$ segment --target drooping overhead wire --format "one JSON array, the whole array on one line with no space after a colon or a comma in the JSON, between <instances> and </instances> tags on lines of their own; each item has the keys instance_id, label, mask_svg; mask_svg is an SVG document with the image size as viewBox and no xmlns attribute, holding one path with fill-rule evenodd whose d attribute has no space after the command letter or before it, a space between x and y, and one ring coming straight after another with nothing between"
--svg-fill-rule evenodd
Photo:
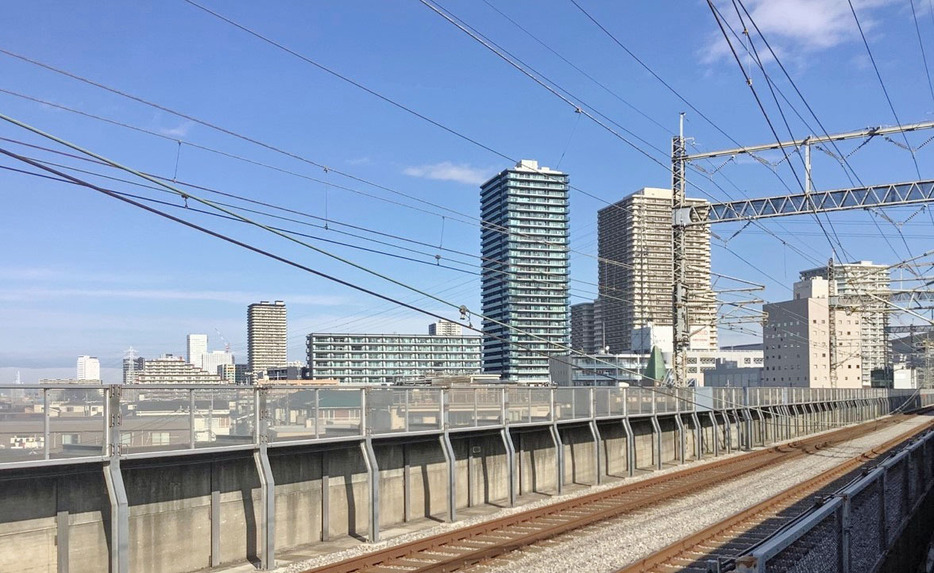
<instances>
[{"instance_id":1,"label":"drooping overhead wire","mask_svg":"<svg viewBox=\"0 0 934 573\"><path fill-rule=\"evenodd\" d=\"M734 6L737 5L742 9L741 22L744 15L753 28L786 79L792 87L812 118L816 121L822 135L829 138L830 134L783 64L781 59L759 28L756 22L742 0L734 0ZM836 142L831 138L829 142L833 148L834 152L828 150L821 146L816 147L836 159L852 185L864 186L863 182L850 162L848 158L872 140L873 135L869 135L864 141L848 154L843 154ZM874 225L896 257L900 257L897 251L879 227L878 222L873 218ZM762 71L770 85L774 84L761 64ZM907 243L901 229L896 227L907 249ZM838 236L828 215L827 220L836 237ZM934 215L931 220L934 222ZM751 39L750 43L754 45Z\"/></svg>"},{"instance_id":2,"label":"drooping overhead wire","mask_svg":"<svg viewBox=\"0 0 934 573\"><path fill-rule=\"evenodd\" d=\"M865 47L872 66L890 110L898 126L901 122L896 111L878 67L858 16L854 6L852 0L847 0L849 6L861 38ZM921 179L920 169L914 149L910 145L906 133L902 132L905 144L909 149L918 179Z\"/></svg>"},{"instance_id":3,"label":"drooping overhead wire","mask_svg":"<svg viewBox=\"0 0 934 573\"><path fill-rule=\"evenodd\" d=\"M394 304L440 320L451 322L458 322L441 314L326 273L230 236L170 214L110 190L73 176L2 148L0 153L54 175L51 179L59 178L93 190L158 216L263 256L344 286ZM556 356L520 342L507 339L468 324L466 328L505 342L536 355L545 356L561 364L575 366L562 356ZM541 339L553 347L557 347L571 355L578 355L609 366L614 370L641 377L642 373L609 362L601 358L547 340ZM646 387L648 391L690 403L697 404L693 399L682 395L678 392L656 387ZM492 320L507 329L537 340L542 338L511 325ZM616 379L607 373L597 372L611 381ZM425 293L428 298L444 302L439 297ZM491 319L478 314L484 320ZM6 116L2 116L6 121L11 120Z\"/></svg>"},{"instance_id":4,"label":"drooping overhead wire","mask_svg":"<svg viewBox=\"0 0 934 573\"><path fill-rule=\"evenodd\" d=\"M711 0L706 1L736 62L739 67L747 85L750 89L753 96L773 136L778 143L781 140L769 116L767 111L754 86L727 32L721 15ZM830 236L826 231L816 212L816 206L812 205L814 208L814 215L819 225L824 232L831 249L839 260L840 255ZM798 174L789 163L789 167L791 168L800 189L803 191L807 188L800 178ZM786 161L788 161L789 157L785 148L780 146L780 148ZM843 250L842 244L837 237L837 242L841 250Z\"/></svg>"},{"instance_id":5,"label":"drooping overhead wire","mask_svg":"<svg viewBox=\"0 0 934 573\"><path fill-rule=\"evenodd\" d=\"M483 0L485 4L504 18L525 34L586 78L639 115L663 131L668 134L670 130L610 88L603 82L594 77L564 56L531 32L525 27L495 6L488 0Z\"/></svg>"},{"instance_id":6,"label":"drooping overhead wire","mask_svg":"<svg viewBox=\"0 0 934 573\"><path fill-rule=\"evenodd\" d=\"M363 196L417 211L457 221L464 224L475 225L534 242L547 243L543 238L513 230L464 214L460 211L408 194L356 176L350 176L355 180L444 212L433 211L318 178L258 161L253 159L189 141L181 140L188 146L261 167ZM125 123L31 96L0 88L0 93L4 93L81 115L90 118L161 138L173 142L179 139ZM131 95L126 95L131 99L187 119L193 117ZM33 60L24 58L28 62L97 86L97 83ZM312 164L323 169L327 173L336 173L343 176L347 176L344 172L313 162ZM603 199L572 185L571 189L609 204ZM599 258L591 254L577 251L569 247L569 251L591 258ZM103 86L106 91L122 95L121 91ZM622 262L612 261L602 261L613 265L627 266ZM212 128L211 123L198 119L192 119ZM255 141L248 136L234 135L250 142ZM223 133L236 133L224 128L217 128ZM260 145L269 149L278 149L261 142ZM281 151L287 156L297 158L291 152ZM6 53L0 48L0 53Z\"/></svg>"},{"instance_id":7,"label":"drooping overhead wire","mask_svg":"<svg viewBox=\"0 0 934 573\"><path fill-rule=\"evenodd\" d=\"M397 235L373 230L336 220L327 219L332 225L331 232L359 239L382 246L420 255L428 258L419 259L379 249L313 235L280 226L269 225L271 229L296 236L407 261L479 276L480 272L443 264L438 254L400 245L351 232L333 228L334 225L357 229L392 239L435 248L484 261L505 265L503 261L429 243ZM262 206L275 210L294 214L303 217L321 221L325 218L208 187L182 182L173 181L172 183ZM216 200L215 204L241 212L312 227L317 229L328 230L326 226L276 214ZM61 164L29 157L40 163L80 173L162 192L168 192L159 187ZM196 208L141 196L125 194L135 199L152 202L233 221L242 222L235 217ZM445 257L445 261L478 269L483 268L481 264L467 262ZM627 303L632 302L611 292L618 289L609 288L603 297ZM489 272L499 275L515 277L518 272L489 268ZM569 278L570 282L596 287L597 283ZM597 291L571 290L572 294L598 295ZM146 174L164 181L170 181L162 176ZM23 144L18 141L0 138L0 140ZM530 282L547 282L532 278ZM22 171L0 166L4 169Z\"/></svg>"},{"instance_id":8,"label":"drooping overhead wire","mask_svg":"<svg viewBox=\"0 0 934 573\"><path fill-rule=\"evenodd\" d=\"M577 102L564 95L565 94L573 98L568 91L562 88L554 82L544 77L540 78L534 70L528 68L519 60L515 58L496 44L446 10L427 0L419 0L427 7L523 74L573 108L578 113L586 116L598 125L631 146L657 164L669 171L671 166L663 163L643 150L636 148L634 144L588 111L579 106ZM688 180L688 184L716 202L716 200L711 194L692 181ZM758 220L755 224L784 243L780 238L763 225ZM596 114L610 122L615 126L621 126L597 110L593 110ZM721 186L711 179L711 182L727 195L730 195ZM788 188L781 177L773 170L784 185ZM692 164L690 168L697 169ZM591 109L593 106L584 106Z\"/></svg>"},{"instance_id":9,"label":"drooping overhead wire","mask_svg":"<svg viewBox=\"0 0 934 573\"><path fill-rule=\"evenodd\" d=\"M922 63L926 77L933 104L934 102L934 84L931 77L930 69L928 65L925 48L921 33L917 15L913 0L909 0L912 16L922 58ZM934 5L932 5L930 9L934 10ZM934 12L932 12L932 18L934 18Z\"/></svg>"}]
</instances>

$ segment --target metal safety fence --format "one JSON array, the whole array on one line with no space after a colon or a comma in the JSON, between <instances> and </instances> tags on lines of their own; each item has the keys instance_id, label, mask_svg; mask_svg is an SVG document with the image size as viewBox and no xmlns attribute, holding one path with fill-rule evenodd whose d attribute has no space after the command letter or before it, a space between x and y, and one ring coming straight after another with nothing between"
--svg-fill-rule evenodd
<instances>
[{"instance_id":1,"label":"metal safety fence","mask_svg":"<svg viewBox=\"0 0 934 573\"><path fill-rule=\"evenodd\" d=\"M887 551L900 536L931 487L934 476L934 432L928 432L895 455L884 461L862 478L846 487L813 511L761 544L737 561L737 571L747 573L786 573L819 571L829 573L867 573L878 570L886 557Z\"/></svg>"},{"instance_id":2,"label":"metal safety fence","mask_svg":"<svg viewBox=\"0 0 934 573\"><path fill-rule=\"evenodd\" d=\"M597 387L538 387L503 385L452 387L384 387L285 385L234 386L230 385L64 385L0 386L0 467L119 457L143 457L188 450L253 448L262 443L272 447L307 442L551 423L552 424L711 411L742 410L784 405L875 400L888 401L887 412L910 399L921 404L934 403L934 392L876 389Z\"/></svg>"}]
</instances>

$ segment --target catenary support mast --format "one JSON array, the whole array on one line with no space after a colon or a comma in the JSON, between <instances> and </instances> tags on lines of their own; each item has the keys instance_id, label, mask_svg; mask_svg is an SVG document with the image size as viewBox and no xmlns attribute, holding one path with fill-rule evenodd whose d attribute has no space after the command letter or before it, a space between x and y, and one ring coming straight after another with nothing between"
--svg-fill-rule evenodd
<instances>
[{"instance_id":1,"label":"catenary support mast","mask_svg":"<svg viewBox=\"0 0 934 573\"><path fill-rule=\"evenodd\" d=\"M685 234L687 226L735 221L752 221L766 218L847 210L934 202L934 180L925 180L818 192L814 191L811 176L810 146L824 142L879 136L934 128L934 121L888 127L878 127L838 134L831 134L768 144L692 154L686 154L682 112L680 120L679 135L672 139L672 183L673 329L672 383L676 386L687 386L687 351L690 343L689 296L685 270L688 264L686 249ZM803 193L713 204L702 209L692 208L685 204L686 166L689 161L729 155L747 154L785 147L804 147L806 158L806 181ZM831 371L836 367L831 359ZM835 379L835 372L831 372L831 378Z\"/></svg>"}]
</instances>

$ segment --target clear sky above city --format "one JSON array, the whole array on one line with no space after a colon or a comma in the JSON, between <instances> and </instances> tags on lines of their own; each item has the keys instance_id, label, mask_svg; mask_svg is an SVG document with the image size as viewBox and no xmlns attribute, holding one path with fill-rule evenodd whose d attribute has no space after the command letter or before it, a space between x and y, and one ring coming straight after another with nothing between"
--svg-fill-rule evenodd
<instances>
[{"instance_id":1,"label":"clear sky above city","mask_svg":"<svg viewBox=\"0 0 934 573\"><path fill-rule=\"evenodd\" d=\"M158 2L15 3L5 6L0 43L0 113L156 177L190 195L187 201L140 177L83 159L81 154L5 121L0 122L0 147L109 189L145 198L146 204L335 277L457 320L460 304L479 312L479 183L524 157L571 175L572 303L596 298L596 211L640 188L670 186L670 146L683 110L692 152L766 143L775 139L706 2L690 0L651 2L558 1L234 2L196 1L217 16L184 0ZM183 352L187 332L208 333L211 349L223 349L225 338L240 361L246 358L246 305L279 298L288 304L290 360L304 360L304 336L311 331L424 332L432 319L164 219L90 189L5 169L41 172L37 167L0 155L0 195L4 204L0 243L0 382L72 375L78 354L97 355L110 382L128 346L145 356ZM822 133L808 105L829 133L934 119L934 94L928 73L934 63L934 2L925 0L854 0L853 5L895 112L890 107L846 0L744 0L743 4L779 59L758 38L749 44L732 2L716 2L736 51L780 138ZM713 271L762 284L767 301L786 300L799 270L821 266L832 256L891 264L931 249L934 216L924 209L906 207L884 211L769 220L761 226L717 225L712 243ZM814 184L818 190L934 177L934 130L908 134L918 168L901 137L849 141L814 153ZM717 201L800 192L801 159L773 152L701 163L689 175L688 194ZM293 233L293 238L450 302L452 307L257 227L210 214L198 197L233 205L247 218ZM425 5L436 5L488 40L486 47ZM722 343L754 341L755 325L748 325L745 333L722 331ZM751 54L753 46L776 86L780 110ZM491 46L564 96L560 98L493 52ZM830 154L847 155L855 178ZM784 76L782 63L807 103Z\"/></svg>"}]
</instances>

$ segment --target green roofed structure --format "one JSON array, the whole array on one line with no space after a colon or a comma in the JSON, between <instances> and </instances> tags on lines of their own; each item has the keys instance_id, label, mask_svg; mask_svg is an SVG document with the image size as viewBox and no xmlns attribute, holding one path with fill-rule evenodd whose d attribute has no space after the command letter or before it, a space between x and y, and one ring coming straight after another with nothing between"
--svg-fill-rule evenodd
<instances>
[{"instance_id":1,"label":"green roofed structure","mask_svg":"<svg viewBox=\"0 0 934 573\"><path fill-rule=\"evenodd\" d=\"M645 369L643 372L643 382L647 385L660 385L666 378L667 374L667 370L661 350L658 346L653 346L652 351Z\"/></svg>"}]
</instances>

